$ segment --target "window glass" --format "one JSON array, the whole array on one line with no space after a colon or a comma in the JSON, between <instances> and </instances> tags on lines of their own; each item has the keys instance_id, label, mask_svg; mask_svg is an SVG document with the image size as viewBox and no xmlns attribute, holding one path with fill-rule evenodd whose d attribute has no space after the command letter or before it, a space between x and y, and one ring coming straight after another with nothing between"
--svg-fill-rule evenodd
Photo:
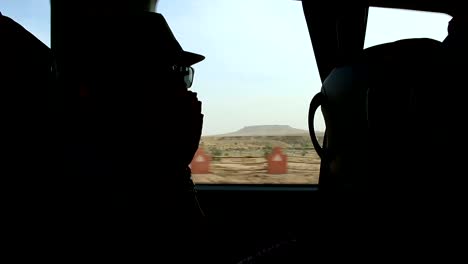
<instances>
[{"instance_id":1,"label":"window glass","mask_svg":"<svg viewBox=\"0 0 468 264\"><path fill-rule=\"evenodd\" d=\"M14 20L23 27L34 35L45 44L50 47L50 5L49 0L2 0L0 3L0 12L5 16L9 17Z\"/></svg>"},{"instance_id":2,"label":"window glass","mask_svg":"<svg viewBox=\"0 0 468 264\"><path fill-rule=\"evenodd\" d=\"M319 159L312 146L308 131L307 118L310 99L322 88L305 19L301 2L280 0L243 0L239 1L223 0L216 1L206 0L182 0L176 1L160 0L156 11L164 15L179 42L185 50L202 54L206 56L205 60L194 66L196 73L192 89L203 102L204 122L203 135L200 146L208 156L196 156L192 164L193 179L197 183L244 183L248 184L267 183L318 183ZM323 132L323 120L318 119L316 127Z\"/></svg>"},{"instance_id":3,"label":"window glass","mask_svg":"<svg viewBox=\"0 0 468 264\"><path fill-rule=\"evenodd\" d=\"M320 161L312 146L307 130L307 116L310 99L320 90L321 84L301 4L299 1L269 0L210 1L206 0L192 1L188 0L170 1L161 0L157 11L165 16L184 49L206 55L206 60L195 66L197 72L192 89L198 93L203 105L205 117L203 135L200 146L208 156L195 157L199 162L193 174L196 183L318 183ZM442 41L445 37L450 16L436 13L371 7L369 11L365 48L406 38L431 38ZM318 134L322 135L325 128L321 114L317 112L315 124ZM281 153L273 152L279 148Z\"/></svg>"},{"instance_id":4,"label":"window glass","mask_svg":"<svg viewBox=\"0 0 468 264\"><path fill-rule=\"evenodd\" d=\"M408 38L429 38L441 41L447 36L447 27L451 17L445 14L408 10L395 9L371 7L369 11L365 43L365 47L375 46L376 45Z\"/></svg>"}]
</instances>

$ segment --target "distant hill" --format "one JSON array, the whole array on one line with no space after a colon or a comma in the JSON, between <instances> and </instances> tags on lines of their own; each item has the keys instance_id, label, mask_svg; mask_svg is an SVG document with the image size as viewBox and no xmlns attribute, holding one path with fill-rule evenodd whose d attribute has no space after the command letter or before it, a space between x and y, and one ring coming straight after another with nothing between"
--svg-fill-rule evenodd
<instances>
[{"instance_id":1,"label":"distant hill","mask_svg":"<svg viewBox=\"0 0 468 264\"><path fill-rule=\"evenodd\" d=\"M295 136L308 135L308 130L298 129L294 128L288 125L259 125L257 126L247 126L235 132L216 135L212 135L215 137L240 137L261 136Z\"/></svg>"}]
</instances>

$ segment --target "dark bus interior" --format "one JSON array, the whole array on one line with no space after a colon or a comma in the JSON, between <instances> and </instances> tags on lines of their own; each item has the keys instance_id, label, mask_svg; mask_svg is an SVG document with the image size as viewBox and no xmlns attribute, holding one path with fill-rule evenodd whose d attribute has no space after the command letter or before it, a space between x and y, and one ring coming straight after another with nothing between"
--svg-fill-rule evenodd
<instances>
[{"instance_id":1,"label":"dark bus interior","mask_svg":"<svg viewBox=\"0 0 468 264\"><path fill-rule=\"evenodd\" d=\"M464 150L466 146L464 79L466 65L467 15L462 1L419 0L336 0L304 1L302 5L322 85L322 91L310 100L309 129L314 147L321 158L319 184L196 184L195 188L206 218L204 229L210 238L214 233L217 246L212 253L213 263L309 263L322 257L327 260L405 261L403 256L408 256L408 261L463 259L464 247L466 195ZM106 194L101 187L113 181L99 176L105 164L91 166L94 130L106 120L95 120L91 110L95 103L87 95L86 84L107 85L99 75L114 76L126 73L106 71L125 61L135 53L149 51L153 48L141 44L141 50L119 50L95 41L103 31L90 31L96 18L108 16L102 10L113 12L110 1L71 1L51 0L51 48L36 42L33 36L19 36L25 45L5 41L4 36L16 36L14 32L1 26L7 19L0 17L0 79L3 92L3 122L2 167L6 228L13 233L9 245L20 248L16 256L29 255L30 248L38 248L54 233L59 241L68 241L75 233L66 231L86 222L101 221L93 218L108 211L104 205L97 206ZM369 6L443 13L454 17L443 42L429 39L405 39L364 49ZM315 112L321 106L326 126L324 143L315 140L313 121ZM122 1L127 10L157 12L156 0ZM36 257L58 254L59 247L40 249ZM111 41L126 43L130 41L123 34ZM195 263L209 262L208 258L191 260ZM145 61L133 69L144 71ZM140 82L126 83L129 90ZM98 52L109 49L105 58ZM395 132L395 124L403 128ZM91 234L85 241L94 239Z\"/></svg>"}]
</instances>

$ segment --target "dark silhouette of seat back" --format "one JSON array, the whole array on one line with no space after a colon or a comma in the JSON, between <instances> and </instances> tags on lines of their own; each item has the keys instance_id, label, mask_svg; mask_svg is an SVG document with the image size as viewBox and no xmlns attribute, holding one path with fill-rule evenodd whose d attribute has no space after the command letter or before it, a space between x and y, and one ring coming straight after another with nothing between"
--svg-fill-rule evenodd
<instances>
[{"instance_id":1,"label":"dark silhouette of seat back","mask_svg":"<svg viewBox=\"0 0 468 264\"><path fill-rule=\"evenodd\" d=\"M444 167L438 154L445 153L444 146L439 140L438 124L444 117L444 112L439 109L445 103L440 95L443 85L443 50L440 42L429 39L409 39L367 48L359 57L336 68L325 81L321 93L322 108L327 128L327 141L322 152L322 164L320 180L321 188L333 190L365 191L381 194L397 190L411 192L425 189L436 180L427 172L443 173ZM432 164L431 169L426 164Z\"/></svg>"},{"instance_id":2,"label":"dark silhouette of seat back","mask_svg":"<svg viewBox=\"0 0 468 264\"><path fill-rule=\"evenodd\" d=\"M416 256L426 258L428 252L436 252L439 257L461 253L456 242L448 238L452 233L466 234L466 219L462 214L466 199L465 168L466 130L464 126L464 101L457 86L464 78L461 69L465 66L453 63L458 60L466 61L452 54L460 54L439 42L431 39L406 39L369 48L363 51L361 56L335 69L324 82L319 101L323 111L327 128L327 139L322 150L320 186L325 202L321 208L323 238L338 234L343 244L342 249L350 249L353 253L362 248L388 256L388 248L383 247L387 241L398 241L398 250L391 253L397 256ZM413 249L415 244L425 252Z\"/></svg>"},{"instance_id":3,"label":"dark silhouette of seat back","mask_svg":"<svg viewBox=\"0 0 468 264\"><path fill-rule=\"evenodd\" d=\"M1 145L2 158L1 163L2 178L8 182L5 186L8 194L6 204L18 211L25 212L32 208L44 208L50 205L53 187L55 171L60 164L57 159L60 155L57 151L57 137L60 133L52 127L57 123L52 122L53 94L53 61L50 49L19 24L7 17L0 15L0 71L2 136ZM58 108L53 110L58 112Z\"/></svg>"}]
</instances>

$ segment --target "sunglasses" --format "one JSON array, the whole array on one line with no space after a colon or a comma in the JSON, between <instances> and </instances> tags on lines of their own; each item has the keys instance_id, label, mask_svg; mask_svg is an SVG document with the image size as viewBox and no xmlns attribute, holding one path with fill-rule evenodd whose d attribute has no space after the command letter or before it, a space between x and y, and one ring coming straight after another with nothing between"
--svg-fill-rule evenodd
<instances>
[{"instance_id":1,"label":"sunglasses","mask_svg":"<svg viewBox=\"0 0 468 264\"><path fill-rule=\"evenodd\" d=\"M189 89L192 85L194 76L194 71L193 67L188 66L184 66L174 65L171 69L173 74L175 74L177 79L183 80L185 84L185 88Z\"/></svg>"}]
</instances>

